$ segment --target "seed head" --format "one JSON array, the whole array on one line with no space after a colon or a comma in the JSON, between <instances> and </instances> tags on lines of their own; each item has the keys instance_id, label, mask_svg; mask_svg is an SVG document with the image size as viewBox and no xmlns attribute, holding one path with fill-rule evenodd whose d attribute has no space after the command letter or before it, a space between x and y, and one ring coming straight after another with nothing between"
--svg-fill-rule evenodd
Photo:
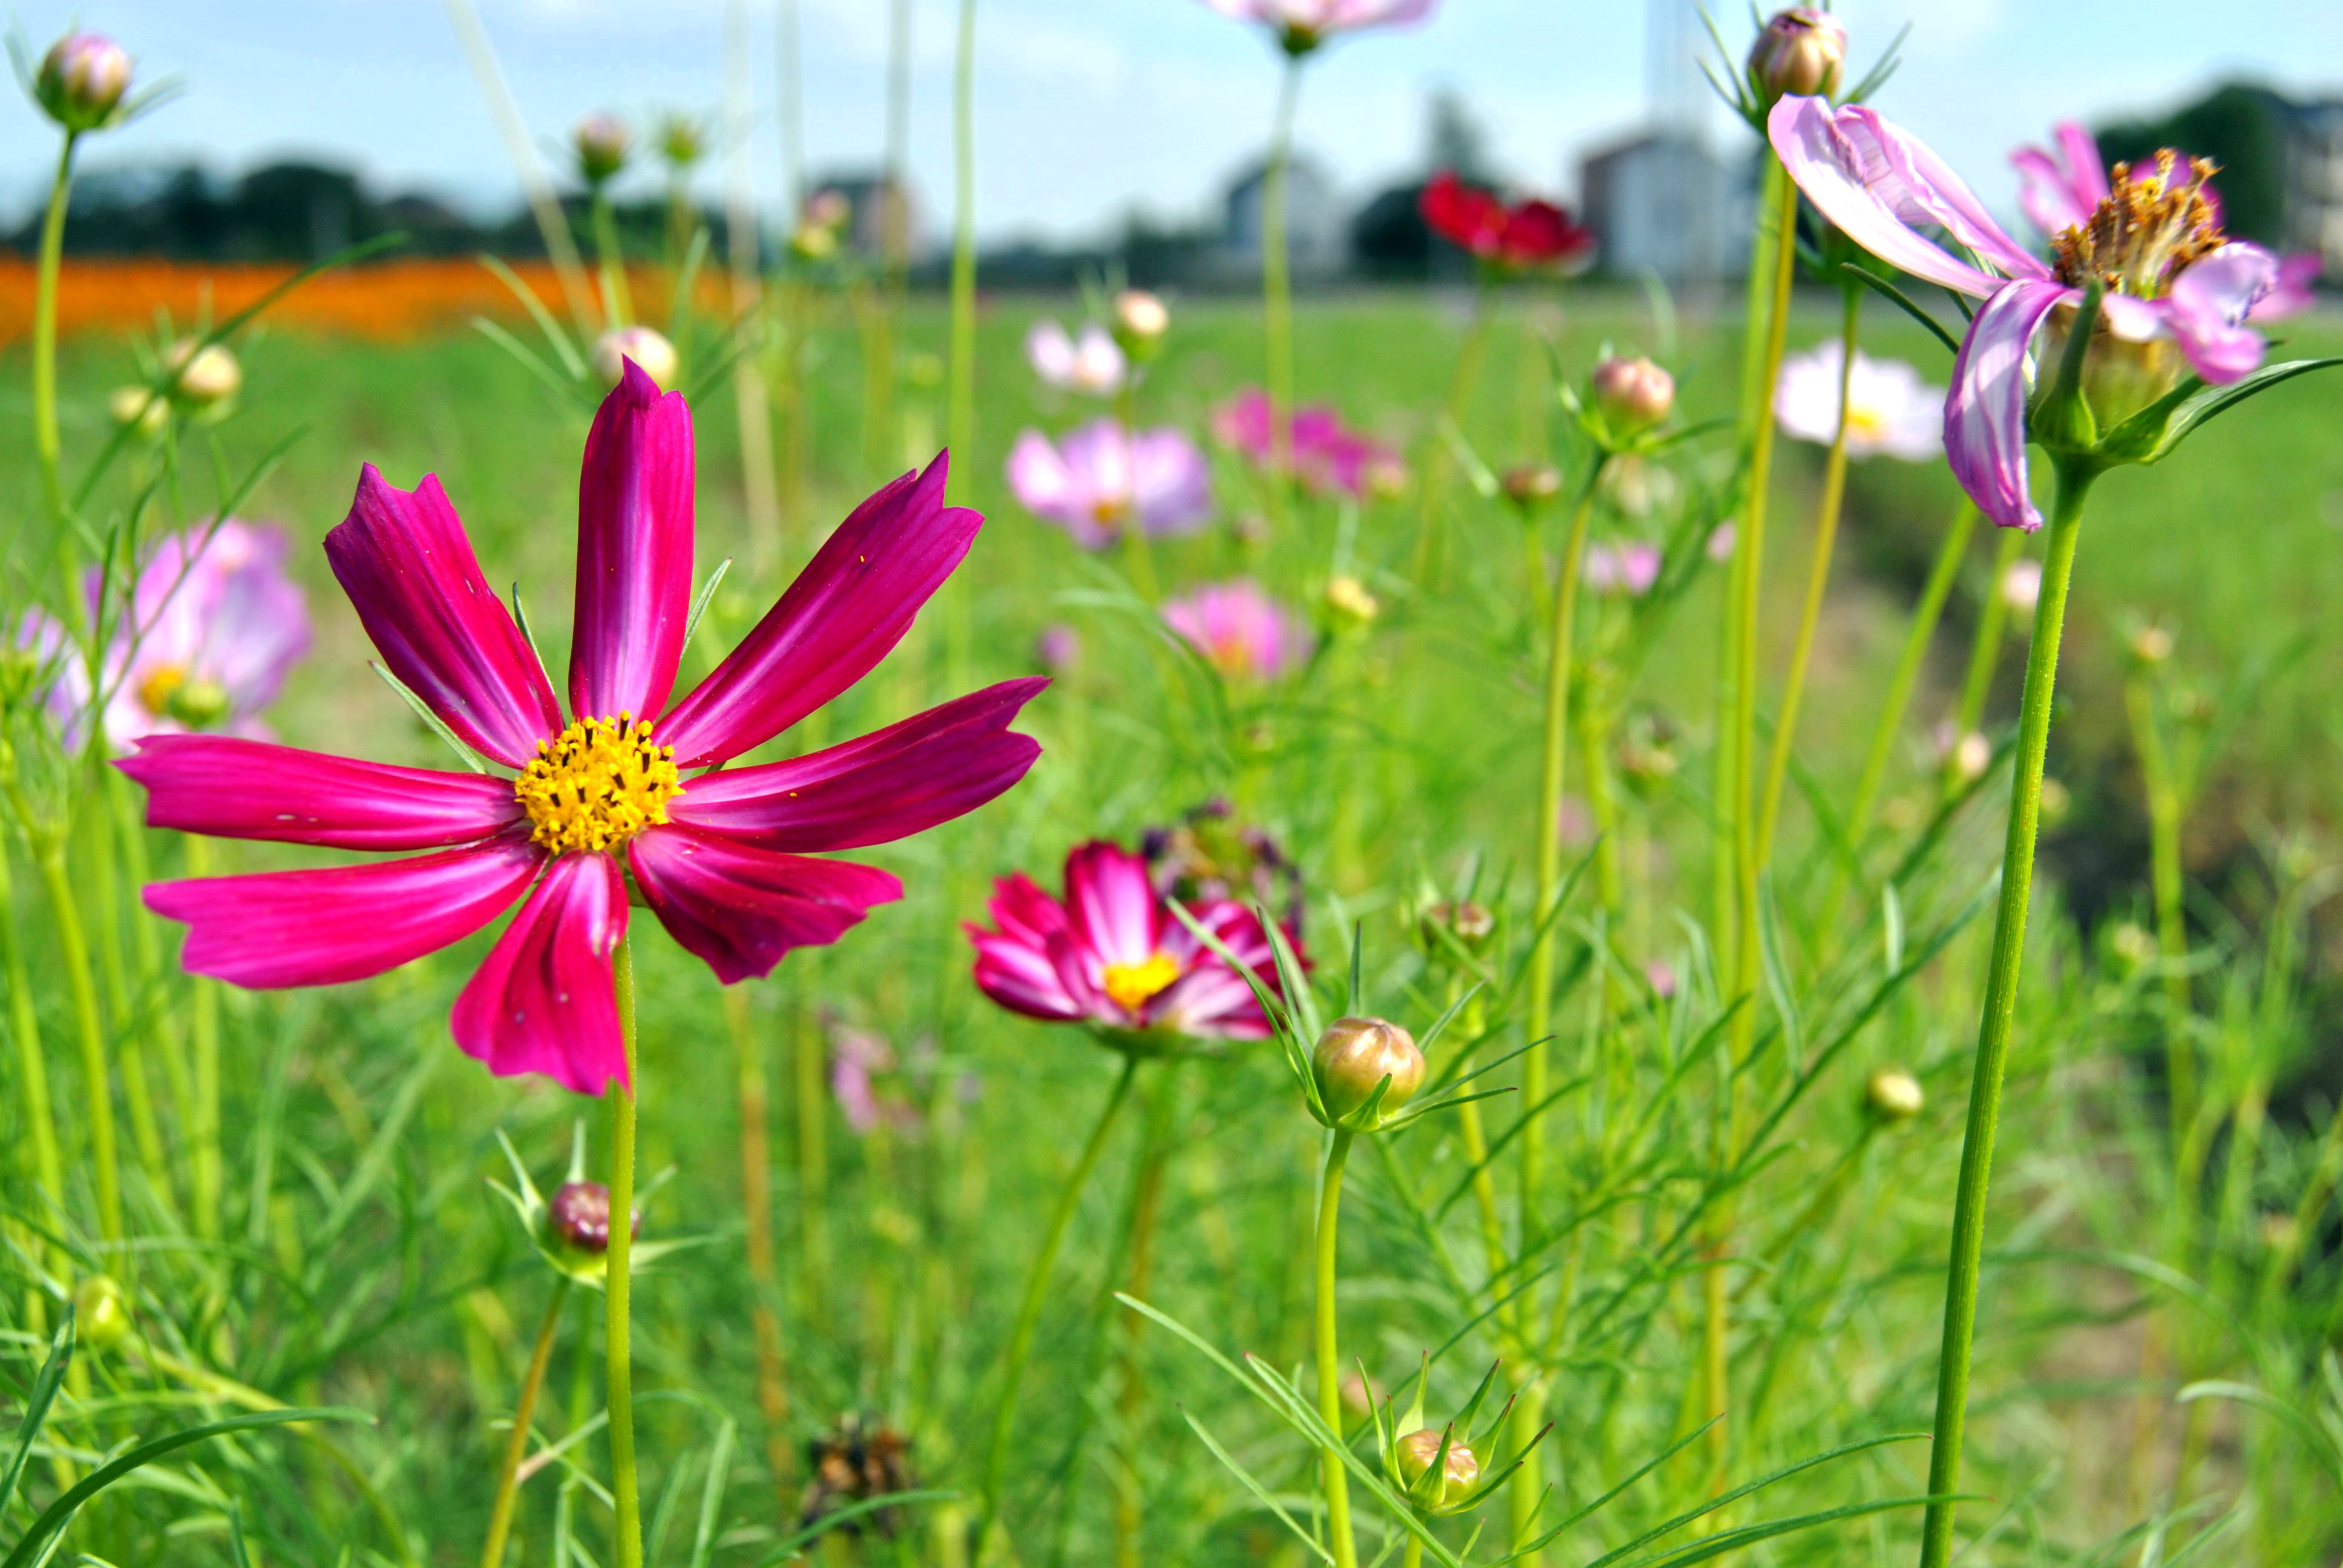
<instances>
[{"instance_id":1,"label":"seed head","mask_svg":"<svg viewBox=\"0 0 2343 1568\"><path fill-rule=\"evenodd\" d=\"M1378 1119L1387 1119L1411 1100L1422 1086L1426 1070L1423 1059L1408 1030L1381 1019L1344 1017L1329 1025L1314 1048L1312 1061L1313 1076L1324 1110L1338 1121L1364 1106L1387 1077L1391 1081L1379 1107Z\"/></svg>"},{"instance_id":2,"label":"seed head","mask_svg":"<svg viewBox=\"0 0 2343 1568\"><path fill-rule=\"evenodd\" d=\"M1615 357L1604 360L1593 372L1592 383L1596 403L1615 434L1629 435L1645 429L1666 417L1673 407L1674 387L1672 376L1648 358L1625 359Z\"/></svg>"},{"instance_id":3,"label":"seed head","mask_svg":"<svg viewBox=\"0 0 2343 1568\"><path fill-rule=\"evenodd\" d=\"M1767 106L1785 95L1835 96L1840 88L1847 46L1845 28L1834 15L1814 7L1799 6L1778 12L1759 34L1746 61L1750 85Z\"/></svg>"},{"instance_id":4,"label":"seed head","mask_svg":"<svg viewBox=\"0 0 2343 1568\"><path fill-rule=\"evenodd\" d=\"M42 108L60 126L75 133L101 128L114 121L132 75L132 61L117 43L99 34L76 31L59 39L45 55L35 76L35 94Z\"/></svg>"},{"instance_id":5,"label":"seed head","mask_svg":"<svg viewBox=\"0 0 2343 1568\"><path fill-rule=\"evenodd\" d=\"M1871 1073L1865 1083L1864 1106L1866 1113L1880 1125L1894 1126L1913 1120L1925 1107L1925 1092L1916 1077L1900 1068L1881 1068Z\"/></svg>"}]
</instances>

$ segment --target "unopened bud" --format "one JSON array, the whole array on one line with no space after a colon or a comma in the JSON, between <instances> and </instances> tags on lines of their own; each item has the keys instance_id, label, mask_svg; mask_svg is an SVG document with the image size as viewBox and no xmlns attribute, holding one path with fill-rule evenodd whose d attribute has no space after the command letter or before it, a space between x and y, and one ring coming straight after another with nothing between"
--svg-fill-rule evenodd
<instances>
[{"instance_id":1,"label":"unopened bud","mask_svg":"<svg viewBox=\"0 0 2343 1568\"><path fill-rule=\"evenodd\" d=\"M808 222L799 225L790 236L789 245L792 253L802 260L818 261L827 260L837 253L839 246L839 232L834 226Z\"/></svg>"},{"instance_id":2,"label":"unopened bud","mask_svg":"<svg viewBox=\"0 0 2343 1568\"><path fill-rule=\"evenodd\" d=\"M556 1191L548 1209L547 1222L555 1241L574 1251L599 1257L608 1251L610 1236L611 1206L609 1190L599 1182L574 1181L564 1184ZM639 1211L633 1214L629 1235L639 1235L640 1216Z\"/></svg>"},{"instance_id":3,"label":"unopened bud","mask_svg":"<svg viewBox=\"0 0 2343 1568\"><path fill-rule=\"evenodd\" d=\"M225 344L214 343L199 347L195 339L181 339L172 345L166 357L166 368L178 373L172 395L183 407L201 410L222 407L240 390L243 377L240 364Z\"/></svg>"},{"instance_id":4,"label":"unopened bud","mask_svg":"<svg viewBox=\"0 0 2343 1568\"><path fill-rule=\"evenodd\" d=\"M75 1332L79 1342L96 1351L108 1351L122 1342L129 1334L133 1325L129 1303L123 1287L110 1276L96 1273L82 1280L75 1290Z\"/></svg>"},{"instance_id":5,"label":"unopened bud","mask_svg":"<svg viewBox=\"0 0 2343 1568\"><path fill-rule=\"evenodd\" d=\"M632 132L623 120L608 112L595 112L579 120L572 131L572 142L580 176L590 188L598 188L619 174L631 150Z\"/></svg>"},{"instance_id":6,"label":"unopened bud","mask_svg":"<svg viewBox=\"0 0 2343 1568\"><path fill-rule=\"evenodd\" d=\"M1615 357L1604 360L1593 370L1592 385L1597 405L1614 433L1627 435L1643 430L1664 418L1673 407L1674 387L1672 376L1648 358L1624 359Z\"/></svg>"},{"instance_id":7,"label":"unopened bud","mask_svg":"<svg viewBox=\"0 0 2343 1568\"><path fill-rule=\"evenodd\" d=\"M101 35L76 31L59 39L45 55L35 76L35 94L44 111L69 131L83 132L102 127L111 122L127 89L132 75L132 60L119 45Z\"/></svg>"},{"instance_id":8,"label":"unopened bud","mask_svg":"<svg viewBox=\"0 0 2343 1568\"><path fill-rule=\"evenodd\" d=\"M1424 905L1418 918L1426 944L1437 952L1443 945L1440 933L1444 933L1468 952L1478 952L1494 932L1494 917L1485 906L1473 900L1443 900Z\"/></svg>"},{"instance_id":9,"label":"unopened bud","mask_svg":"<svg viewBox=\"0 0 2343 1568\"><path fill-rule=\"evenodd\" d=\"M2174 650L2174 638L2168 630L2153 624L2145 624L2137 628L2129 638L2128 650L2132 658L2142 665L2153 667L2161 665L2170 658Z\"/></svg>"},{"instance_id":10,"label":"unopened bud","mask_svg":"<svg viewBox=\"0 0 2343 1568\"><path fill-rule=\"evenodd\" d=\"M1426 1070L1423 1059L1408 1030L1379 1019L1344 1017L1329 1025L1314 1048L1311 1063L1320 1099L1328 1115L1337 1122L1357 1111L1370 1101L1386 1079L1390 1081L1378 1108L1378 1118L1387 1118L1406 1103L1421 1088Z\"/></svg>"},{"instance_id":11,"label":"unopened bud","mask_svg":"<svg viewBox=\"0 0 2343 1568\"><path fill-rule=\"evenodd\" d=\"M687 169L697 164L705 154L705 134L699 122L687 116L674 115L662 121L659 136L661 155L669 164L679 170Z\"/></svg>"},{"instance_id":12,"label":"unopened bud","mask_svg":"<svg viewBox=\"0 0 2343 1568\"><path fill-rule=\"evenodd\" d=\"M620 327L604 333L595 343L591 357L593 370L606 385L615 386L622 377L625 360L631 359L663 391L671 388L680 369L677 350L665 336L650 327L638 325Z\"/></svg>"},{"instance_id":13,"label":"unopened bud","mask_svg":"<svg viewBox=\"0 0 2343 1568\"><path fill-rule=\"evenodd\" d=\"M168 400L152 394L148 387L126 386L116 389L108 397L109 414L117 425L132 427L136 435L151 439L160 436L167 426Z\"/></svg>"},{"instance_id":14,"label":"unopened bud","mask_svg":"<svg viewBox=\"0 0 2343 1568\"><path fill-rule=\"evenodd\" d=\"M1127 289L1118 295L1113 303L1113 330L1117 342L1132 359L1142 360L1150 358L1158 351L1167 333L1170 320L1168 310L1160 297L1145 290Z\"/></svg>"},{"instance_id":15,"label":"unopened bud","mask_svg":"<svg viewBox=\"0 0 2343 1568\"><path fill-rule=\"evenodd\" d=\"M1896 1125L1918 1116L1925 1107L1925 1092L1916 1078L1902 1069L1882 1068L1871 1073L1865 1083L1864 1106L1867 1114L1882 1125Z\"/></svg>"},{"instance_id":16,"label":"unopened bud","mask_svg":"<svg viewBox=\"0 0 2343 1568\"><path fill-rule=\"evenodd\" d=\"M1501 487L1508 501L1525 514L1534 512L1560 493L1563 477L1554 466L1541 464L1520 466L1508 469L1501 478Z\"/></svg>"},{"instance_id":17,"label":"unopened bud","mask_svg":"<svg viewBox=\"0 0 2343 1568\"><path fill-rule=\"evenodd\" d=\"M1648 961L1644 967L1644 976L1654 995L1664 1000L1673 999L1676 994L1679 985L1679 980L1673 967L1662 960L1655 959Z\"/></svg>"},{"instance_id":18,"label":"unopened bud","mask_svg":"<svg viewBox=\"0 0 2343 1568\"><path fill-rule=\"evenodd\" d=\"M1323 593L1323 602L1329 618L1337 630L1357 629L1373 622L1380 611L1379 599L1357 578L1347 574L1338 574L1329 578Z\"/></svg>"},{"instance_id":19,"label":"unopened bud","mask_svg":"<svg viewBox=\"0 0 2343 1568\"><path fill-rule=\"evenodd\" d=\"M1798 6L1778 12L1761 31L1747 58L1747 73L1751 86L1767 106L1785 95L1833 96L1839 91L1848 41L1844 25L1828 13L1813 7Z\"/></svg>"},{"instance_id":20,"label":"unopened bud","mask_svg":"<svg viewBox=\"0 0 2343 1568\"><path fill-rule=\"evenodd\" d=\"M200 678L191 678L181 681L171 689L166 707L168 715L192 730L206 730L216 726L227 717L230 707L230 695L218 680Z\"/></svg>"},{"instance_id":21,"label":"unopened bud","mask_svg":"<svg viewBox=\"0 0 2343 1568\"><path fill-rule=\"evenodd\" d=\"M1479 1482L1480 1463L1465 1443L1441 1431L1426 1428L1399 1437L1396 1446L1401 1479L1412 1493L1416 1492L1435 1462L1440 1462L1443 1440L1446 1443L1446 1455L1436 1493L1423 1500L1432 1508L1458 1500Z\"/></svg>"}]
</instances>

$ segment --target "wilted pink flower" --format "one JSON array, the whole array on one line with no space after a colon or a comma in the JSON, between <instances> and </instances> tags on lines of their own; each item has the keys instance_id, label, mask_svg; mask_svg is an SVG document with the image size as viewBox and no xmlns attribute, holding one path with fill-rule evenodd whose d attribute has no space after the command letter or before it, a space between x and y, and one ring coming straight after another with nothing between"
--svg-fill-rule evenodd
<instances>
[{"instance_id":1,"label":"wilted pink flower","mask_svg":"<svg viewBox=\"0 0 2343 1568\"><path fill-rule=\"evenodd\" d=\"M1039 431L1026 430L1016 442L1008 462L1007 479L1021 503L1037 515L1061 526L1084 548L1101 548L1118 539L1126 525L1135 522L1141 533L1154 538L1192 531L1209 518L1212 506L1210 467L1203 455L1184 433L1171 426L1128 434L1118 421L1105 417L1074 430L1054 445Z\"/></svg>"},{"instance_id":2,"label":"wilted pink flower","mask_svg":"<svg viewBox=\"0 0 2343 1568\"><path fill-rule=\"evenodd\" d=\"M629 365L588 433L582 471L568 723L538 659L484 574L437 477L402 492L366 466L349 517L326 538L327 556L387 668L466 746L519 777L387 767L225 737L151 735L120 768L147 789L150 827L348 849L435 851L390 862L159 883L144 891L149 908L189 926L182 960L188 970L259 990L337 983L380 973L470 936L519 900L521 906L456 1002L451 1025L458 1046L499 1074L541 1073L585 1094L628 1079L612 986L612 959L636 892L676 940L729 983L768 972L792 948L832 942L902 888L890 873L813 854L890 841L970 811L1023 777L1039 748L1006 727L1045 681L1009 681L808 757L682 777L752 751L841 693L888 653L974 542L980 515L944 504L945 461L886 485L838 528L773 608L699 687L671 704L692 598L693 432L685 402Z\"/></svg>"},{"instance_id":3,"label":"wilted pink flower","mask_svg":"<svg viewBox=\"0 0 2343 1568\"><path fill-rule=\"evenodd\" d=\"M282 528L230 518L165 538L138 575L124 624L112 639L101 678L104 735L109 749L119 753L145 736L208 730L255 738L268 734L257 713L276 698L288 671L310 647L311 630L305 593L283 570L288 545ZM72 746L81 744L92 694L86 670L69 654L63 630L39 610L27 616L20 641L60 660L45 704Z\"/></svg>"},{"instance_id":4,"label":"wilted pink flower","mask_svg":"<svg viewBox=\"0 0 2343 1568\"><path fill-rule=\"evenodd\" d=\"M1272 1030L1246 980L1203 944L1176 918L1152 885L1143 859L1109 841L1091 841L1071 850L1065 864L1063 900L1053 899L1021 873L1000 879L988 907L993 929L970 923L965 929L977 951L975 982L989 998L1010 1010L1049 1020L1082 1022L1116 1033L1146 1032L1191 1038L1262 1040ZM1272 947L1257 916L1236 900L1206 899L1187 904L1188 912L1277 996L1280 989Z\"/></svg>"},{"instance_id":5,"label":"wilted pink flower","mask_svg":"<svg viewBox=\"0 0 2343 1568\"><path fill-rule=\"evenodd\" d=\"M1203 0L1210 7L1222 15L1267 26L1276 36L1282 47L1295 55L1307 53L1336 34L1378 26L1411 25L1426 18L1434 8L1435 0Z\"/></svg>"},{"instance_id":6,"label":"wilted pink flower","mask_svg":"<svg viewBox=\"0 0 2343 1568\"><path fill-rule=\"evenodd\" d=\"M1042 381L1051 387L1104 397L1112 394L1121 387L1127 370L1124 354L1107 329L1094 324L1085 327L1077 339L1054 319L1036 321L1025 339L1029 363Z\"/></svg>"},{"instance_id":7,"label":"wilted pink flower","mask_svg":"<svg viewBox=\"0 0 2343 1568\"><path fill-rule=\"evenodd\" d=\"M1310 655L1313 639L1306 620L1274 601L1251 578L1208 586L1163 605L1163 620L1223 675L1233 678L1274 679L1299 667Z\"/></svg>"},{"instance_id":8,"label":"wilted pink flower","mask_svg":"<svg viewBox=\"0 0 2343 1568\"><path fill-rule=\"evenodd\" d=\"M1332 408L1312 405L1294 411L1288 427L1292 468L1298 482L1313 495L1335 489L1355 498L1403 484L1405 474L1395 451L1348 427ZM1248 387L1213 411L1212 426L1214 437L1264 470L1275 464L1277 427L1267 394L1258 387Z\"/></svg>"},{"instance_id":9,"label":"wilted pink flower","mask_svg":"<svg viewBox=\"0 0 2343 1568\"><path fill-rule=\"evenodd\" d=\"M1659 548L1644 541L1626 541L1617 544L1598 541L1587 547L1582 568L1582 578L1588 590L1600 594L1620 594L1640 597L1649 592L1661 574L1663 557Z\"/></svg>"},{"instance_id":10,"label":"wilted pink flower","mask_svg":"<svg viewBox=\"0 0 2343 1568\"><path fill-rule=\"evenodd\" d=\"M1883 454L1916 461L1935 457L1941 450L1945 387L1925 386L1916 368L1902 361L1875 359L1858 350L1845 376L1847 395L1845 451L1854 458ZM1784 360L1775 391L1775 414L1783 432L1803 440L1828 446L1837 436L1840 384L1845 365L1842 345L1835 339Z\"/></svg>"}]
</instances>

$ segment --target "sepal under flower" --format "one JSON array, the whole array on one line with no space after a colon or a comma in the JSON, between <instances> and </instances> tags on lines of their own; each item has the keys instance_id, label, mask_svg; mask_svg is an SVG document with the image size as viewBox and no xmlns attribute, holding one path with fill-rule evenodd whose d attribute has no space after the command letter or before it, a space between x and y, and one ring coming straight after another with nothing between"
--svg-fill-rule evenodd
<instances>
[{"instance_id":1,"label":"sepal under flower","mask_svg":"<svg viewBox=\"0 0 2343 1568\"><path fill-rule=\"evenodd\" d=\"M1495 1383L1500 1364L1493 1363L1462 1409L1438 1428L1426 1425L1425 1403L1430 1358L1422 1361L1410 1405L1403 1413L1393 1414L1392 1400L1373 1408L1377 1450L1386 1481L1422 1518L1439 1517L1470 1511L1495 1493L1553 1429L1550 1422L1516 1452L1507 1453L1504 1448L1513 1401L1510 1396L1483 1427L1474 1424Z\"/></svg>"},{"instance_id":2,"label":"sepal under flower","mask_svg":"<svg viewBox=\"0 0 2343 1568\"><path fill-rule=\"evenodd\" d=\"M564 1196L588 1186L586 1176L586 1135L583 1122L574 1124L570 1155L565 1176L550 1201L539 1190L501 1127L496 1135L514 1177L511 1188L491 1179L489 1185L511 1207L530 1246L550 1268L572 1281L597 1290L604 1289L608 1274L608 1191L602 1190L604 1232L599 1248L573 1223L565 1226L560 1210ZM632 1241L628 1251L629 1275L647 1270L666 1255L705 1242L707 1237ZM654 1176L639 1190L633 1217L634 1233L639 1236L643 1205L676 1173L671 1166Z\"/></svg>"}]
</instances>

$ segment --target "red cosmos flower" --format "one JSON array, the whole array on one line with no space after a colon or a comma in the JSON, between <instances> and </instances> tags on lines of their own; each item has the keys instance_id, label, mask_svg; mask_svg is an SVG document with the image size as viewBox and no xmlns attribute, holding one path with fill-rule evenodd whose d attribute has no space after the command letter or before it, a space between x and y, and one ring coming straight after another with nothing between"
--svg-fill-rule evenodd
<instances>
[{"instance_id":1,"label":"red cosmos flower","mask_svg":"<svg viewBox=\"0 0 2343 1568\"><path fill-rule=\"evenodd\" d=\"M1424 187L1419 201L1420 213L1433 231L1485 263L1508 271L1550 266L1575 268L1592 258L1596 240L1591 232L1576 225L1564 208L1536 198L1508 206L1493 192L1465 184L1451 171L1443 170Z\"/></svg>"},{"instance_id":2,"label":"red cosmos flower","mask_svg":"<svg viewBox=\"0 0 2343 1568\"><path fill-rule=\"evenodd\" d=\"M469 936L518 900L522 906L455 1003L456 1041L498 1075L539 1072L585 1094L628 1077L612 988L612 954L628 921L629 880L662 925L728 984L767 972L794 947L828 944L903 889L889 872L811 854L869 846L923 830L989 801L1025 774L1040 748L1006 727L1045 680L1006 681L860 739L789 760L684 776L748 753L841 693L889 652L974 542L980 514L943 505L946 459L889 484L854 511L747 638L694 690L670 704L690 612L694 442L688 407L630 362L596 417L585 447L568 723L537 656L487 580L436 476L404 492L365 466L350 515L324 541L329 562L386 664L467 746L518 776L397 768L215 735L150 736L120 767L149 790L148 824L219 836L365 850L434 850L388 862L162 883L145 890L148 907L189 927L183 960L188 970L259 990L345 982L377 974Z\"/></svg>"},{"instance_id":3,"label":"red cosmos flower","mask_svg":"<svg viewBox=\"0 0 2343 1568\"><path fill-rule=\"evenodd\" d=\"M988 909L997 930L970 923L965 928L977 951L974 980L988 997L1010 1010L1049 1020L1086 1022L1111 1034L1252 1040L1269 1037L1271 1025L1246 980L1179 921L1153 886L1144 859L1109 841L1094 841L1075 848L1065 861L1063 901L1051 897L1021 873L1000 879ZM1192 901L1188 911L1274 994L1280 994L1272 948L1257 917L1241 902L1222 899Z\"/></svg>"}]
</instances>

